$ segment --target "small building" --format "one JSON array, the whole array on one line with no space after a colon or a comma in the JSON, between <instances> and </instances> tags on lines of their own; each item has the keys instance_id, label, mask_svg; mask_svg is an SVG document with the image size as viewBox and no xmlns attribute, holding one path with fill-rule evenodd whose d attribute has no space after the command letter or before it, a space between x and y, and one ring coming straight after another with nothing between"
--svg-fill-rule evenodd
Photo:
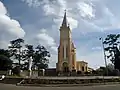
<instances>
[{"instance_id":1,"label":"small building","mask_svg":"<svg viewBox=\"0 0 120 90\"><path fill-rule=\"evenodd\" d=\"M76 63L77 67L77 71L86 72L88 71L88 63L84 61L77 61Z\"/></svg>"}]
</instances>

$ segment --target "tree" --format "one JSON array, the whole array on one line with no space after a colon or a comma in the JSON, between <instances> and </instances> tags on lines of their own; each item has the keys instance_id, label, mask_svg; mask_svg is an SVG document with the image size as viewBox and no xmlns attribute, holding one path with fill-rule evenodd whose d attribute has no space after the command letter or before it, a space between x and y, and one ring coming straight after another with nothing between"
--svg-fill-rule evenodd
<instances>
[{"instance_id":1,"label":"tree","mask_svg":"<svg viewBox=\"0 0 120 90\"><path fill-rule=\"evenodd\" d=\"M24 53L23 56L24 65L23 63L22 67L24 70L28 70L30 57L33 57L34 55L34 51L35 53L33 46L34 45L30 45L29 44L25 45L26 49L22 52Z\"/></svg>"},{"instance_id":2,"label":"tree","mask_svg":"<svg viewBox=\"0 0 120 90\"><path fill-rule=\"evenodd\" d=\"M0 49L0 55L4 55L9 58L10 58L10 54L8 50L2 49Z\"/></svg>"},{"instance_id":3,"label":"tree","mask_svg":"<svg viewBox=\"0 0 120 90\"><path fill-rule=\"evenodd\" d=\"M120 50L117 48L115 48L115 56L114 54L115 58L114 61L115 69L118 69L120 72Z\"/></svg>"},{"instance_id":4,"label":"tree","mask_svg":"<svg viewBox=\"0 0 120 90\"><path fill-rule=\"evenodd\" d=\"M17 66L12 69L13 75L21 76L20 75L20 68L21 67Z\"/></svg>"},{"instance_id":5,"label":"tree","mask_svg":"<svg viewBox=\"0 0 120 90\"><path fill-rule=\"evenodd\" d=\"M12 62L9 58L4 55L0 55L0 70L8 70L12 68Z\"/></svg>"},{"instance_id":6,"label":"tree","mask_svg":"<svg viewBox=\"0 0 120 90\"><path fill-rule=\"evenodd\" d=\"M36 48L33 58L34 67L35 66L39 67L37 68L40 69L44 69L48 68L49 59L48 59L50 56L50 54L44 46L38 45Z\"/></svg>"},{"instance_id":7,"label":"tree","mask_svg":"<svg viewBox=\"0 0 120 90\"><path fill-rule=\"evenodd\" d=\"M22 43L24 43L24 40L20 38L18 38L18 39L10 41L11 46L7 47L11 50L9 50L11 55L11 57L14 57L17 61L18 59L18 63L20 67L21 65L21 61L22 53L21 49L22 47Z\"/></svg>"},{"instance_id":8,"label":"tree","mask_svg":"<svg viewBox=\"0 0 120 90\"><path fill-rule=\"evenodd\" d=\"M113 71L114 69L114 65L109 63L107 66L108 70Z\"/></svg>"},{"instance_id":9,"label":"tree","mask_svg":"<svg viewBox=\"0 0 120 90\"><path fill-rule=\"evenodd\" d=\"M9 57L10 57L8 50L0 49L0 70L7 70L12 68L12 62Z\"/></svg>"},{"instance_id":10,"label":"tree","mask_svg":"<svg viewBox=\"0 0 120 90\"><path fill-rule=\"evenodd\" d=\"M120 42L119 43L120 34L115 35L117 34L109 34L111 35L107 35L107 37L106 37L104 42L102 43L106 45L105 50L105 51L109 53L107 56L107 58L111 60L115 67L115 69L119 69L120 71L120 60L119 55L120 57L120 52L118 48L118 45Z\"/></svg>"},{"instance_id":11,"label":"tree","mask_svg":"<svg viewBox=\"0 0 120 90\"><path fill-rule=\"evenodd\" d=\"M115 74L115 72L114 65L112 64L108 64L107 67L108 71L106 73L106 67L101 67L96 70L99 76L100 75L104 75L113 76L118 74Z\"/></svg>"},{"instance_id":12,"label":"tree","mask_svg":"<svg viewBox=\"0 0 120 90\"><path fill-rule=\"evenodd\" d=\"M27 59L34 56L34 51L35 53L33 45L26 44L28 45L25 45L27 49L28 50L25 50L26 55L25 53L26 56L26 60Z\"/></svg>"},{"instance_id":13,"label":"tree","mask_svg":"<svg viewBox=\"0 0 120 90\"><path fill-rule=\"evenodd\" d=\"M33 67L38 67L38 69L46 69L48 66L50 54L44 46L39 45L34 49L33 45L26 44L28 45L25 45L27 49L23 51L25 52L24 59L26 61L24 65L25 68L28 68L29 64L28 66L29 63L28 63L31 56L33 59Z\"/></svg>"}]
</instances>

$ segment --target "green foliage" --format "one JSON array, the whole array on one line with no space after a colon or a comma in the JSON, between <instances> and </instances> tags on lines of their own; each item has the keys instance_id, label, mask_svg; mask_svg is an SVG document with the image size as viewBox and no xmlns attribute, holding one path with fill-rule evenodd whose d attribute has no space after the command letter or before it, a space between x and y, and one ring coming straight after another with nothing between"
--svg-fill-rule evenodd
<instances>
[{"instance_id":1,"label":"green foliage","mask_svg":"<svg viewBox=\"0 0 120 90\"><path fill-rule=\"evenodd\" d=\"M0 55L0 70L8 70L12 68L12 62L8 57L4 55Z\"/></svg>"},{"instance_id":2,"label":"green foliage","mask_svg":"<svg viewBox=\"0 0 120 90\"><path fill-rule=\"evenodd\" d=\"M115 35L117 34L109 34L111 35L107 35L107 37L106 37L104 42L103 43L106 47L105 46L105 51L109 53L107 56L108 60L109 58L115 66L115 68L120 70L120 60L119 55L120 57L120 52L118 48L120 41L119 43L120 34ZM116 64L116 62L117 62L117 63Z\"/></svg>"},{"instance_id":3,"label":"green foliage","mask_svg":"<svg viewBox=\"0 0 120 90\"><path fill-rule=\"evenodd\" d=\"M10 41L11 46L9 46L9 49L11 57L15 57L14 58L19 61L19 65L21 65L21 61L20 63L22 55L21 49L22 47L22 43L24 43L24 40L20 38L15 40Z\"/></svg>"},{"instance_id":4,"label":"green foliage","mask_svg":"<svg viewBox=\"0 0 120 90\"><path fill-rule=\"evenodd\" d=\"M20 68L21 67L17 66L12 69L13 75L21 76L20 75Z\"/></svg>"},{"instance_id":5,"label":"green foliage","mask_svg":"<svg viewBox=\"0 0 120 90\"><path fill-rule=\"evenodd\" d=\"M24 43L24 40L20 38L15 40L10 41L11 47L12 48L21 48L22 47L21 43Z\"/></svg>"},{"instance_id":6,"label":"green foliage","mask_svg":"<svg viewBox=\"0 0 120 90\"><path fill-rule=\"evenodd\" d=\"M0 49L0 55L4 55L9 58L10 56L10 54L8 50Z\"/></svg>"},{"instance_id":7,"label":"green foliage","mask_svg":"<svg viewBox=\"0 0 120 90\"><path fill-rule=\"evenodd\" d=\"M25 55L25 59L29 59L29 58L34 56L34 51L35 53L33 45L26 44L28 45L25 45L27 49L28 50L24 50L26 54Z\"/></svg>"},{"instance_id":8,"label":"green foliage","mask_svg":"<svg viewBox=\"0 0 120 90\"><path fill-rule=\"evenodd\" d=\"M12 61L9 59L10 55L8 50L0 49L0 70L7 70L12 68Z\"/></svg>"},{"instance_id":9,"label":"green foliage","mask_svg":"<svg viewBox=\"0 0 120 90\"><path fill-rule=\"evenodd\" d=\"M118 40L119 37L120 39L120 34L115 35L117 34L109 34L111 35L107 35L106 40L105 38L104 44L108 44L110 46L115 47L119 44L117 43L120 43Z\"/></svg>"},{"instance_id":10,"label":"green foliage","mask_svg":"<svg viewBox=\"0 0 120 90\"><path fill-rule=\"evenodd\" d=\"M27 48L24 50L23 49L23 54L22 58L24 62L23 66L22 64L22 69L27 70L28 70L29 65L29 61L30 57L33 57L34 55L34 51L35 53L33 45L30 45L28 44L24 46Z\"/></svg>"},{"instance_id":11,"label":"green foliage","mask_svg":"<svg viewBox=\"0 0 120 90\"><path fill-rule=\"evenodd\" d=\"M27 43L26 48L28 49L24 50L25 54L24 56L24 60L27 60L26 65L25 63L24 67L28 67L28 63L27 63L30 57L34 58L33 59L33 67L38 67L38 69L44 69L48 68L49 59L48 59L50 56L50 54L44 46L39 45L35 48L34 49L33 45L28 45Z\"/></svg>"},{"instance_id":12,"label":"green foliage","mask_svg":"<svg viewBox=\"0 0 120 90\"><path fill-rule=\"evenodd\" d=\"M28 70L29 64L27 60L26 62L25 62L21 65L21 69L24 70Z\"/></svg>"},{"instance_id":13,"label":"green foliage","mask_svg":"<svg viewBox=\"0 0 120 90\"><path fill-rule=\"evenodd\" d=\"M106 51L110 52L109 53L109 55L107 55L107 59L108 57L114 64L115 58L115 52L117 47L120 42L117 40L120 38L120 34L116 35L117 34L109 34L111 35L107 35L107 37L106 37L104 42L102 43L106 45L105 50Z\"/></svg>"},{"instance_id":14,"label":"green foliage","mask_svg":"<svg viewBox=\"0 0 120 90\"><path fill-rule=\"evenodd\" d=\"M50 56L50 54L44 46L38 45L35 49L35 54L34 52L33 60L34 66L37 66L39 70L40 69L46 69L48 67L49 59L48 59Z\"/></svg>"},{"instance_id":15,"label":"green foliage","mask_svg":"<svg viewBox=\"0 0 120 90\"><path fill-rule=\"evenodd\" d=\"M10 57L14 58L14 59L18 60L19 63L18 63L20 67L20 68L24 69L28 69L29 64L29 60L31 56L33 59L33 65L34 67L38 67L38 69L46 69L48 67L49 59L48 59L50 56L50 54L44 46L39 45L35 48L34 49L33 45L28 45L30 44L25 45L26 49L23 50L22 47L23 49L23 45L22 45L24 42L24 40L20 38L15 40L10 41L11 46L7 47L9 48ZM24 64L21 64L21 61L24 61Z\"/></svg>"},{"instance_id":16,"label":"green foliage","mask_svg":"<svg viewBox=\"0 0 120 90\"><path fill-rule=\"evenodd\" d=\"M110 76L116 76L120 75L119 71L115 69L114 70L114 65L112 64L108 64L106 69L106 67L101 67L97 69L92 73L100 76L101 75L107 76L105 75Z\"/></svg>"}]
</instances>

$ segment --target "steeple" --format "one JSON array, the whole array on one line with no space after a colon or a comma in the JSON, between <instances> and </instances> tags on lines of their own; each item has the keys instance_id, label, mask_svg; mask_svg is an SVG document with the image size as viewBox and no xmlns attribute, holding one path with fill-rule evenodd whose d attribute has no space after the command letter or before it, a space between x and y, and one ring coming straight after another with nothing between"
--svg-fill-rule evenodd
<instances>
[{"instance_id":1,"label":"steeple","mask_svg":"<svg viewBox=\"0 0 120 90\"><path fill-rule=\"evenodd\" d=\"M63 20L62 25L62 26L66 26L67 28L67 20L66 13L66 9L65 12Z\"/></svg>"}]
</instances>

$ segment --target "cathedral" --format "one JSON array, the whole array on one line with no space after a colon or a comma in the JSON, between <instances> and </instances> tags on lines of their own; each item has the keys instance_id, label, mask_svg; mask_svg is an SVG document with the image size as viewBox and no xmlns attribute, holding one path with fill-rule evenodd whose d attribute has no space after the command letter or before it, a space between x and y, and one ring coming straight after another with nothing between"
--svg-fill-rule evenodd
<instances>
[{"instance_id":1,"label":"cathedral","mask_svg":"<svg viewBox=\"0 0 120 90\"><path fill-rule=\"evenodd\" d=\"M75 72L80 71L87 72L88 68L88 63L83 61L76 61L76 49L74 44L72 40L71 31L70 26L68 25L66 12L65 12L61 27L60 26L59 32L60 30L60 42L58 48L58 62L56 64L56 68L57 72L68 72L77 71Z\"/></svg>"}]
</instances>

